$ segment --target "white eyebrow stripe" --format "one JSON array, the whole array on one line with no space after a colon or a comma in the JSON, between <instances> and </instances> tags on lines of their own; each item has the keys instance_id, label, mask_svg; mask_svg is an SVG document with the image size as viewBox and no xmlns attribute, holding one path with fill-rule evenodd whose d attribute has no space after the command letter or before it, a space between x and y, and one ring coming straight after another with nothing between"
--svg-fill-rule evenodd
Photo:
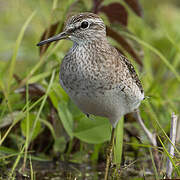
<instances>
[{"instance_id":1,"label":"white eyebrow stripe","mask_svg":"<svg viewBox=\"0 0 180 180\"><path fill-rule=\"evenodd\" d=\"M102 23L103 21L101 19L97 18L88 18L81 21L82 22L86 20L90 22Z\"/></svg>"},{"instance_id":2,"label":"white eyebrow stripe","mask_svg":"<svg viewBox=\"0 0 180 180\"><path fill-rule=\"evenodd\" d=\"M84 19L80 21L75 23L75 27L77 28L81 26L81 24L83 21L87 21L91 23L103 24L102 23L104 24L102 20L98 18L87 18L85 19Z\"/></svg>"}]
</instances>

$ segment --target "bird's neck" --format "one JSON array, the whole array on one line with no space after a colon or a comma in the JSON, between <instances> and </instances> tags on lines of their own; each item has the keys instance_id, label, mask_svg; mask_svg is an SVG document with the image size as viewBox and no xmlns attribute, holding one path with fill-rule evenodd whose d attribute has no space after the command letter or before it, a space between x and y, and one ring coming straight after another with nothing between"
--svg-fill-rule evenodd
<instances>
[{"instance_id":1,"label":"bird's neck","mask_svg":"<svg viewBox=\"0 0 180 180\"><path fill-rule=\"evenodd\" d=\"M77 42L75 41L74 40L72 49L76 49L80 48L80 49L84 48L86 49L88 48L89 50L93 49L91 50L99 49L103 50L104 48L104 50L109 49L110 46L106 37L100 37L102 38L94 39L90 39L82 41Z\"/></svg>"}]
</instances>

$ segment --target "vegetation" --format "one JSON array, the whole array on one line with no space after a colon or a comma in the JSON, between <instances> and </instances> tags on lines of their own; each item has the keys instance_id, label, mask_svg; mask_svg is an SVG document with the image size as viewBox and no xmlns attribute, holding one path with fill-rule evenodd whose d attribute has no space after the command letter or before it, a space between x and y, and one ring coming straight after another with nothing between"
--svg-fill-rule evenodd
<instances>
[{"instance_id":1,"label":"vegetation","mask_svg":"<svg viewBox=\"0 0 180 180\"><path fill-rule=\"evenodd\" d=\"M47 177L61 177L65 179L81 179L90 178L99 179L103 177L106 154L105 150L110 138L111 127L109 122L106 118L92 116L88 118L75 106L59 84L59 68L61 61L72 43L64 40L39 49L36 45L39 41L61 31L66 17L73 12L92 11L99 14L106 23L109 41L131 60L140 77L147 97L142 103L140 111L143 120L148 129L156 135L157 147L152 146L142 129L132 115L127 115L124 119L124 129L122 120L118 123L115 152L114 165L112 169L112 177L116 178L126 176L140 179L146 177L161 179L165 176L167 158L171 159L174 169L172 177L176 178L180 177L180 170L179 166L180 158L180 127L177 131L175 150L175 156L171 157L168 150L171 116L173 112L178 115L180 107L180 47L179 43L180 37L180 5L178 0L164 0L163 3L159 1L133 0L133 5L127 0L103 0L97 0L91 1L81 0L77 2L73 0L55 0L51 1L33 0L29 1L21 0L9 0L0 2L1 29L0 34L0 128L0 179L15 179L22 176L26 179L44 179L44 173Z\"/></svg>"}]
</instances>

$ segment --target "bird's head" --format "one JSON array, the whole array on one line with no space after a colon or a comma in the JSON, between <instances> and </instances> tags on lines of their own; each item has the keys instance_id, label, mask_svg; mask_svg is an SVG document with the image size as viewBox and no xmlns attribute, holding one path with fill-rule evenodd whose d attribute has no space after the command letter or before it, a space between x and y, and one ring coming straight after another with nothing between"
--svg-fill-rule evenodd
<instances>
[{"instance_id":1,"label":"bird's head","mask_svg":"<svg viewBox=\"0 0 180 180\"><path fill-rule=\"evenodd\" d=\"M106 30L105 25L102 19L97 15L92 13L86 12L85 13L81 13L71 17L66 20L65 25L63 32L62 32L57 35L50 38L46 40L44 40L37 44L38 46L55 41L63 39L69 39L78 44L83 43L87 41L101 40L101 39L106 37Z\"/></svg>"}]
</instances>

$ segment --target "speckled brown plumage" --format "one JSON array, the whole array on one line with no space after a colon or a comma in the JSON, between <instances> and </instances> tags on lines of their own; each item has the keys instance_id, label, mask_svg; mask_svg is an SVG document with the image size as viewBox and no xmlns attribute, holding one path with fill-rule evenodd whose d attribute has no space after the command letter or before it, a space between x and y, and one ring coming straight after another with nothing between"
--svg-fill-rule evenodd
<instances>
[{"instance_id":1,"label":"speckled brown plumage","mask_svg":"<svg viewBox=\"0 0 180 180\"><path fill-rule=\"evenodd\" d=\"M81 13L81 14L74 16L67 20L65 28L66 32L71 28L71 35L70 39L74 41L74 45L64 58L60 70L60 83L78 107L85 113L108 117L113 126L115 126L122 115L131 112L138 107L141 101L144 97L143 89L139 79L131 63L113 47L108 42L106 36L105 26L102 20L96 15L89 13ZM80 25L85 20L89 22L89 29L83 30Z\"/></svg>"},{"instance_id":2,"label":"speckled brown plumage","mask_svg":"<svg viewBox=\"0 0 180 180\"><path fill-rule=\"evenodd\" d=\"M144 92L140 81L131 63L113 47L108 43L106 35L106 29L103 21L99 16L91 13L81 13L70 18L66 21L64 31L56 36L40 42L38 46L54 41L62 39L69 39L73 41L73 46L65 56L60 67L60 84L78 107L87 115L92 114L109 118L110 121L113 127L111 137L109 149L107 157L105 175L104 179L107 180L110 164L112 157L112 150L114 139L115 126L122 116L133 111L138 108L141 102L144 98Z\"/></svg>"},{"instance_id":3,"label":"speckled brown plumage","mask_svg":"<svg viewBox=\"0 0 180 180\"><path fill-rule=\"evenodd\" d=\"M60 83L65 90L77 106L86 114L92 114L109 118L111 124L115 127L119 119L124 115L135 110L140 104L144 97L143 89L140 81L131 63L113 47L108 42L106 35L106 30L105 25L101 18L97 15L92 13L81 13L71 17L66 21L64 31L58 35L47 40L42 41L37 45L42 45L49 42L66 38L71 40L74 42L73 46L65 56L62 62L60 70Z\"/></svg>"}]
</instances>

